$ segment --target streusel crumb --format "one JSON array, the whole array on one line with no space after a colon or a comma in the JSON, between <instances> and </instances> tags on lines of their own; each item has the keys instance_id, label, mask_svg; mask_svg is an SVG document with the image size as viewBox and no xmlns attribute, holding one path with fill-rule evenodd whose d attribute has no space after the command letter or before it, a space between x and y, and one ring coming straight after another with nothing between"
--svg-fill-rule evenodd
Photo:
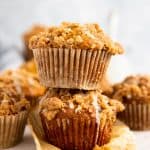
<instances>
[{"instance_id":1,"label":"streusel crumb","mask_svg":"<svg viewBox=\"0 0 150 150\"><path fill-rule=\"evenodd\" d=\"M123 48L117 43L112 41L103 31L99 26L98 24L87 24L69 23L62 23L61 25L53 27L50 27L46 32L40 33L37 35L32 37L29 43L29 46L31 50L42 48L68 48L79 49L98 50L106 50L111 53L114 54L119 54L123 53Z\"/></svg>"},{"instance_id":2,"label":"streusel crumb","mask_svg":"<svg viewBox=\"0 0 150 150\"><path fill-rule=\"evenodd\" d=\"M111 114L112 110L114 112L119 112L124 110L124 106L119 101L111 99L103 95L101 95L101 93L97 91L82 91L78 90L58 89L50 89L47 94L47 98L44 97L41 101L41 106L40 104L41 110L41 112L50 120L54 118L60 112L64 110L64 111L71 110L75 112L77 114L88 114L93 117L94 117L98 115L98 117L100 112L104 112L110 114ZM71 115L70 111L69 114Z\"/></svg>"},{"instance_id":3,"label":"streusel crumb","mask_svg":"<svg viewBox=\"0 0 150 150\"><path fill-rule=\"evenodd\" d=\"M123 102L124 103L130 103L135 102L135 101L139 103L148 103L146 102L150 103L150 76L138 75L136 76L130 76L126 78L123 82L116 84L113 86L113 98L117 99Z\"/></svg>"}]
</instances>

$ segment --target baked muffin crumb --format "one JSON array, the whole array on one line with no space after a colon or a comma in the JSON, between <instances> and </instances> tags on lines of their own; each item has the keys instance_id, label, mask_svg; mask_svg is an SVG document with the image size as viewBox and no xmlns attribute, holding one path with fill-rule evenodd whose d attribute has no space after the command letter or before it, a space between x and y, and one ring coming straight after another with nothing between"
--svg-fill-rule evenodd
<instances>
[{"instance_id":1,"label":"baked muffin crumb","mask_svg":"<svg viewBox=\"0 0 150 150\"><path fill-rule=\"evenodd\" d=\"M111 53L114 54L119 54L123 53L123 48L117 43L112 41L103 31L99 26L98 24L85 24L71 23L65 22L58 26L51 27L45 32L44 32L32 37L30 41L29 46L31 49L44 48L49 48L47 47L56 48L67 48L72 49L70 48L76 49L80 49L99 50L106 50Z\"/></svg>"},{"instance_id":2,"label":"baked muffin crumb","mask_svg":"<svg viewBox=\"0 0 150 150\"><path fill-rule=\"evenodd\" d=\"M113 87L113 98L117 99L123 102L124 103L130 103L134 102L143 103L150 103L150 76L142 75L136 75L134 76L130 76L126 78L125 79L123 82L116 84Z\"/></svg>"},{"instance_id":3,"label":"baked muffin crumb","mask_svg":"<svg viewBox=\"0 0 150 150\"><path fill-rule=\"evenodd\" d=\"M10 85L8 85L4 83L0 82L0 116L7 115L12 115L17 114L22 111L29 110L30 106L29 102L19 93L15 87L16 86Z\"/></svg>"},{"instance_id":4,"label":"baked muffin crumb","mask_svg":"<svg viewBox=\"0 0 150 150\"><path fill-rule=\"evenodd\" d=\"M103 110L108 111L112 112L110 111L118 112L123 110L124 108L124 106L119 102L115 100L111 100L107 97L103 95L99 94L101 93L97 91L83 91L77 90L59 89L51 89L48 91L47 98L45 96L41 102L41 113L43 113L49 120L54 119L59 112L66 111L70 112L70 116L76 114L76 115L87 114L92 117L98 117L100 113Z\"/></svg>"}]
</instances>

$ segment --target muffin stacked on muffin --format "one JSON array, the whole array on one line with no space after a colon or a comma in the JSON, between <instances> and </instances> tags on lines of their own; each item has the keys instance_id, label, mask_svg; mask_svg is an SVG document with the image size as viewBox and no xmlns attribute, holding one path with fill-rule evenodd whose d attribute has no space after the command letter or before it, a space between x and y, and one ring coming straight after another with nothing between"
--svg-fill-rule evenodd
<instances>
[{"instance_id":1,"label":"muffin stacked on muffin","mask_svg":"<svg viewBox=\"0 0 150 150\"><path fill-rule=\"evenodd\" d=\"M110 59L112 55L122 53L123 51L120 45L112 41L97 24L85 24L83 25L75 23L63 23L59 26L51 27L44 32L32 37L30 41L30 47L33 51L34 56L40 78L41 83L49 89L42 99L40 106L40 114L46 137L50 143L64 150L84 150L82 149L90 150L97 144L102 145L108 142L110 138L111 129L115 120L117 111L122 111L124 107L121 103L106 97L99 91L101 81L106 71Z\"/></svg>"}]
</instances>

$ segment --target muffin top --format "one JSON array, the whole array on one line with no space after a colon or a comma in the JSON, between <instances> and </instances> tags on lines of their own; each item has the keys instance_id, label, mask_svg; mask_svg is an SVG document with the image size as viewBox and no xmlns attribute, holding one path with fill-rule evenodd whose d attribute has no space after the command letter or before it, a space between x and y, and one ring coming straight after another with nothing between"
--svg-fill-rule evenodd
<instances>
[{"instance_id":1,"label":"muffin top","mask_svg":"<svg viewBox=\"0 0 150 150\"><path fill-rule=\"evenodd\" d=\"M69 23L64 22L58 26L51 27L44 32L42 33L40 33L32 37L29 43L29 46L32 50L42 48L50 48L48 47L55 48L67 48L92 50L105 50L113 54L119 54L123 53L123 50L121 46L117 43L112 41L103 31L99 26L98 24L87 24Z\"/></svg>"},{"instance_id":2,"label":"muffin top","mask_svg":"<svg viewBox=\"0 0 150 150\"><path fill-rule=\"evenodd\" d=\"M31 26L33 27L31 28L26 32L24 33L23 38L24 41L27 46L28 46L29 40L32 36L37 34L46 30L46 27L42 25L33 25L35 26Z\"/></svg>"},{"instance_id":3,"label":"muffin top","mask_svg":"<svg viewBox=\"0 0 150 150\"><path fill-rule=\"evenodd\" d=\"M0 80L0 116L7 115L13 115L18 113L22 111L28 110L30 107L30 105L28 101L17 91L16 87L12 84L7 84L4 82Z\"/></svg>"},{"instance_id":4,"label":"muffin top","mask_svg":"<svg viewBox=\"0 0 150 150\"><path fill-rule=\"evenodd\" d=\"M150 103L150 76L142 75L138 75L134 76L130 76L126 78L125 79L123 82L116 84L113 87L113 98L117 99L123 102L124 103L131 103L137 101L135 102L142 103Z\"/></svg>"},{"instance_id":5,"label":"muffin top","mask_svg":"<svg viewBox=\"0 0 150 150\"><path fill-rule=\"evenodd\" d=\"M37 71L36 66L34 60L35 59L30 59L32 60L28 61L21 65L19 69L24 70L30 73L34 73L32 74L37 75Z\"/></svg>"},{"instance_id":6,"label":"muffin top","mask_svg":"<svg viewBox=\"0 0 150 150\"><path fill-rule=\"evenodd\" d=\"M101 95L100 92L96 91L85 91L66 89L50 89L41 101L40 107L40 112L49 120L51 120L57 118L65 118L63 117L71 118L75 118L79 116L79 115L84 117L85 118L96 118L96 120L99 120L100 118L100 114L105 113L103 112L110 114L116 112L121 111L124 109L123 105L119 102L115 100L110 100L105 96Z\"/></svg>"},{"instance_id":7,"label":"muffin top","mask_svg":"<svg viewBox=\"0 0 150 150\"><path fill-rule=\"evenodd\" d=\"M37 97L43 95L45 91L45 89L39 82L38 76L37 75L26 71L22 69L17 69L19 70L9 70L2 73L1 72L0 78L0 82L4 82L4 83L12 85L12 84L17 88L20 93L24 94L24 95L26 98L31 97Z\"/></svg>"}]
</instances>

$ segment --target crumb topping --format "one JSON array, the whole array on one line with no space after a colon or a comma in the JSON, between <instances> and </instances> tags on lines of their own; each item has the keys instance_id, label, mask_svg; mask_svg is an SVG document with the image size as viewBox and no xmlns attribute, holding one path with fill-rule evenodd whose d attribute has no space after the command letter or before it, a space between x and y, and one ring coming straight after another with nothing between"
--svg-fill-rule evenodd
<instances>
[{"instance_id":1,"label":"crumb topping","mask_svg":"<svg viewBox=\"0 0 150 150\"><path fill-rule=\"evenodd\" d=\"M28 31L24 33L23 37L24 41L28 48L29 41L32 36L37 34L41 32L44 32L46 29L46 27L42 25L34 25L33 27L28 30Z\"/></svg>"},{"instance_id":2,"label":"crumb topping","mask_svg":"<svg viewBox=\"0 0 150 150\"><path fill-rule=\"evenodd\" d=\"M96 91L86 91L62 89L50 89L46 95L42 100L41 103L41 113L43 114L50 120L54 118L61 112L65 112L67 111L73 115L83 114L83 113L95 118L96 117L98 121L101 112L105 110L117 112L122 111L124 108L124 106L118 101L110 99L107 97L100 94L100 92Z\"/></svg>"},{"instance_id":3,"label":"crumb topping","mask_svg":"<svg viewBox=\"0 0 150 150\"><path fill-rule=\"evenodd\" d=\"M113 86L113 98L118 99L124 103L131 103L137 101L135 102L142 103L148 103L146 102L150 103L150 76L138 75L134 76L130 76L126 78L123 82L116 84Z\"/></svg>"},{"instance_id":4,"label":"crumb topping","mask_svg":"<svg viewBox=\"0 0 150 150\"><path fill-rule=\"evenodd\" d=\"M16 87L12 85L8 85L1 81L0 82L0 116L6 115L10 115L19 113L20 111L24 111L29 109L30 105L28 101L17 91Z\"/></svg>"},{"instance_id":5,"label":"crumb topping","mask_svg":"<svg viewBox=\"0 0 150 150\"><path fill-rule=\"evenodd\" d=\"M37 97L43 95L45 91L45 89L39 82L38 76L35 74L28 72L24 70L19 69L17 70L13 70L15 71L10 70L6 71L2 73L1 72L0 78L0 82L3 82L7 84L12 85L12 84L17 88L20 93L24 94L25 97Z\"/></svg>"},{"instance_id":6,"label":"crumb topping","mask_svg":"<svg viewBox=\"0 0 150 150\"><path fill-rule=\"evenodd\" d=\"M117 43L112 41L103 31L99 26L98 24L87 24L69 23L67 23L65 22L58 26L51 27L46 31L37 35L32 37L29 43L29 46L31 50L42 48L49 48L47 47L54 48L67 48L72 49L70 48L79 49L98 50L106 50L111 53L114 54L119 54L123 53L123 49L120 44Z\"/></svg>"}]
</instances>

